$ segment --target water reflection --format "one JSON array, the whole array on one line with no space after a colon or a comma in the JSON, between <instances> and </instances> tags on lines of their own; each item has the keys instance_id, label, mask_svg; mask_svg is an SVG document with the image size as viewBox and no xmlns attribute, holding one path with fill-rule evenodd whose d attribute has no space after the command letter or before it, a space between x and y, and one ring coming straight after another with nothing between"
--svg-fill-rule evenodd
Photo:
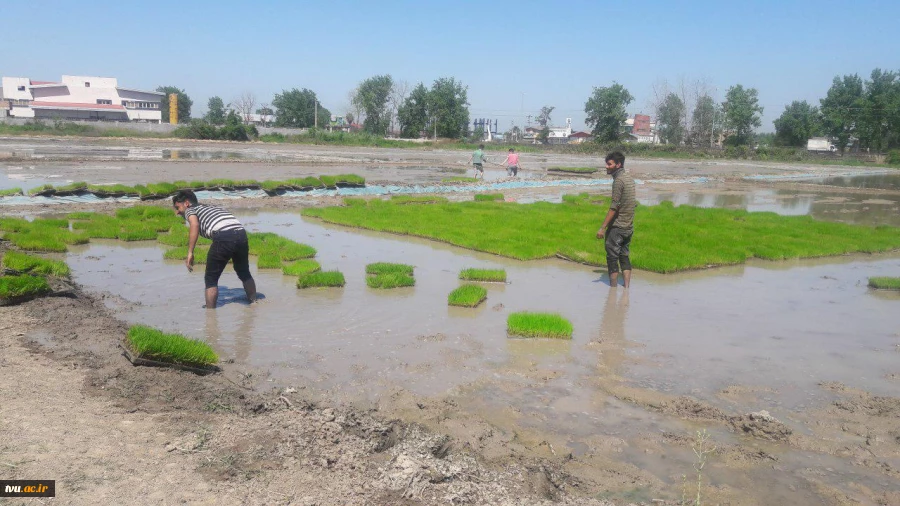
<instances>
[{"instance_id":1,"label":"water reflection","mask_svg":"<svg viewBox=\"0 0 900 506\"><path fill-rule=\"evenodd\" d=\"M627 344L625 326L630 305L630 290L615 288L610 288L604 305L602 318L600 323L599 338L599 344L601 348L601 360L599 366L600 372L605 375L619 374L624 361Z\"/></svg>"}]
</instances>

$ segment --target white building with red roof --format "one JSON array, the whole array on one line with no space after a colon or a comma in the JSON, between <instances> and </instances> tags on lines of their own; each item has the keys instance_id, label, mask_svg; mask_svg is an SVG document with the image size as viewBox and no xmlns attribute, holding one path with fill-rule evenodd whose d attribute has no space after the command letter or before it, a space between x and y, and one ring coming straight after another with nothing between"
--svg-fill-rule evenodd
<instances>
[{"instance_id":1,"label":"white building with red roof","mask_svg":"<svg viewBox=\"0 0 900 506\"><path fill-rule=\"evenodd\" d=\"M9 116L20 118L110 121L139 121L155 123L161 123L161 104L166 95L160 92L130 89L119 87L116 78L85 76L69 76L64 75L60 82L35 81L28 78L10 77L3 77L0 92L0 103L7 111Z\"/></svg>"}]
</instances>

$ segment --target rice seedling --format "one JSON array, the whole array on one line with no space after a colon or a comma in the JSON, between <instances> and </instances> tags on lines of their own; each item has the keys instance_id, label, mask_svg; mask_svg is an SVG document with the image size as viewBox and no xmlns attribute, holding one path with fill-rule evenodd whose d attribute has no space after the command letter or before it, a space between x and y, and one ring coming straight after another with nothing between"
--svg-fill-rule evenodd
<instances>
[{"instance_id":1,"label":"rice seedling","mask_svg":"<svg viewBox=\"0 0 900 506\"><path fill-rule=\"evenodd\" d=\"M879 289L900 290L900 277L871 277L868 281L868 286L872 288Z\"/></svg>"},{"instance_id":2,"label":"rice seedling","mask_svg":"<svg viewBox=\"0 0 900 506\"><path fill-rule=\"evenodd\" d=\"M30 222L22 218L0 217L0 230L8 232L20 232L25 230L30 226Z\"/></svg>"},{"instance_id":3,"label":"rice seedling","mask_svg":"<svg viewBox=\"0 0 900 506\"><path fill-rule=\"evenodd\" d=\"M157 196L169 196L177 192L180 188L172 183L162 182L164 183L150 183L145 186L150 195Z\"/></svg>"},{"instance_id":4,"label":"rice seedling","mask_svg":"<svg viewBox=\"0 0 900 506\"><path fill-rule=\"evenodd\" d=\"M2 257L3 266L7 268L25 273L49 275L60 277L68 277L70 274L70 268L65 262L61 261L46 259L11 250L7 250Z\"/></svg>"},{"instance_id":5,"label":"rice seedling","mask_svg":"<svg viewBox=\"0 0 900 506\"><path fill-rule=\"evenodd\" d=\"M148 219L166 219L181 223L183 220L175 215L170 207L162 207L150 205L137 205L117 210L115 216L120 219L124 220L141 221Z\"/></svg>"},{"instance_id":6,"label":"rice seedling","mask_svg":"<svg viewBox=\"0 0 900 506\"><path fill-rule=\"evenodd\" d=\"M185 260L187 257L188 249L187 245L182 247L178 247L167 250L164 254L164 259L175 260ZM198 265L202 265L207 263L209 247L195 247L194 252L194 264Z\"/></svg>"},{"instance_id":7,"label":"rice seedling","mask_svg":"<svg viewBox=\"0 0 900 506\"><path fill-rule=\"evenodd\" d=\"M345 284L345 279L343 274L338 271L322 271L304 274L299 276L297 284L298 288L323 287L343 287Z\"/></svg>"},{"instance_id":8,"label":"rice seedling","mask_svg":"<svg viewBox=\"0 0 900 506\"><path fill-rule=\"evenodd\" d=\"M58 192L63 192L86 191L88 188L88 184L85 182L75 182L69 184L57 186L53 188Z\"/></svg>"},{"instance_id":9,"label":"rice seedling","mask_svg":"<svg viewBox=\"0 0 900 506\"><path fill-rule=\"evenodd\" d=\"M366 274L372 275L391 274L399 273L411 276L413 273L414 267L410 265L393 263L379 262L366 265Z\"/></svg>"},{"instance_id":10,"label":"rice seedling","mask_svg":"<svg viewBox=\"0 0 900 506\"><path fill-rule=\"evenodd\" d=\"M143 358L163 362L204 367L215 364L219 361L219 357L207 343L197 340L188 338L180 334L170 334L144 325L134 325L129 330L127 336L129 346L138 358Z\"/></svg>"},{"instance_id":11,"label":"rice seedling","mask_svg":"<svg viewBox=\"0 0 900 506\"><path fill-rule=\"evenodd\" d=\"M303 259L283 266L282 270L284 275L294 276L298 276L314 272L321 271L321 266L317 261L308 259Z\"/></svg>"},{"instance_id":12,"label":"rice seedling","mask_svg":"<svg viewBox=\"0 0 900 506\"><path fill-rule=\"evenodd\" d=\"M509 315L507 322L507 331L510 336L515 336L533 338L544 338L571 339L573 330L571 323L558 314L552 313L518 312Z\"/></svg>"},{"instance_id":13,"label":"rice seedling","mask_svg":"<svg viewBox=\"0 0 900 506\"><path fill-rule=\"evenodd\" d=\"M95 213L89 212L74 212L66 215L66 220L80 220L82 221L87 220L91 220L95 217Z\"/></svg>"},{"instance_id":14,"label":"rice seedling","mask_svg":"<svg viewBox=\"0 0 900 506\"><path fill-rule=\"evenodd\" d=\"M293 187L302 188L321 188L325 186L322 180L318 178L309 176L309 177L300 178L296 178L290 179L282 183L283 184Z\"/></svg>"},{"instance_id":15,"label":"rice seedling","mask_svg":"<svg viewBox=\"0 0 900 506\"><path fill-rule=\"evenodd\" d=\"M109 221L74 222L73 228L80 229L91 239L117 239L122 228L113 220Z\"/></svg>"},{"instance_id":16,"label":"rice seedling","mask_svg":"<svg viewBox=\"0 0 900 506\"><path fill-rule=\"evenodd\" d=\"M134 195L138 195L138 191L134 188L136 187L120 184L88 184L87 190L97 194L115 194Z\"/></svg>"},{"instance_id":17,"label":"rice seedling","mask_svg":"<svg viewBox=\"0 0 900 506\"><path fill-rule=\"evenodd\" d=\"M399 272L392 272L394 273L389 273L367 276L366 281L367 285L371 288L382 289L391 289L401 287L415 286L415 280L413 276Z\"/></svg>"},{"instance_id":18,"label":"rice seedling","mask_svg":"<svg viewBox=\"0 0 900 506\"><path fill-rule=\"evenodd\" d=\"M116 237L120 240L128 242L137 241L156 240L159 234L156 230L152 228L132 228L119 230Z\"/></svg>"},{"instance_id":19,"label":"rice seedling","mask_svg":"<svg viewBox=\"0 0 900 506\"><path fill-rule=\"evenodd\" d=\"M441 182L445 183L460 182L477 182L478 179L471 177L467 177L458 176L454 177L450 177L442 178Z\"/></svg>"},{"instance_id":20,"label":"rice seedling","mask_svg":"<svg viewBox=\"0 0 900 506\"><path fill-rule=\"evenodd\" d=\"M506 282L507 278L505 270L501 269L486 269L468 268L462 270L459 275L459 280L490 282Z\"/></svg>"},{"instance_id":21,"label":"rice seedling","mask_svg":"<svg viewBox=\"0 0 900 506\"><path fill-rule=\"evenodd\" d=\"M343 200L343 204L349 206L363 206L367 205L367 199L356 197L345 197Z\"/></svg>"},{"instance_id":22,"label":"rice seedling","mask_svg":"<svg viewBox=\"0 0 900 506\"><path fill-rule=\"evenodd\" d=\"M0 299L9 299L19 297L42 295L50 292L51 290L49 285L45 278L41 277L26 275L21 275L17 276L0 276Z\"/></svg>"},{"instance_id":23,"label":"rice seedling","mask_svg":"<svg viewBox=\"0 0 900 506\"><path fill-rule=\"evenodd\" d=\"M51 184L46 184L30 189L28 192L29 195L33 196L46 191L50 190L54 190L54 186Z\"/></svg>"},{"instance_id":24,"label":"rice seedling","mask_svg":"<svg viewBox=\"0 0 900 506\"><path fill-rule=\"evenodd\" d=\"M1 189L0 190L0 197L7 196L14 196L23 195L23 191L21 188L15 187L17 188Z\"/></svg>"},{"instance_id":25,"label":"rice seedling","mask_svg":"<svg viewBox=\"0 0 900 506\"><path fill-rule=\"evenodd\" d=\"M264 253L258 256L257 265L258 269L282 269L283 265L282 263L282 259L279 255L272 253Z\"/></svg>"},{"instance_id":26,"label":"rice seedling","mask_svg":"<svg viewBox=\"0 0 900 506\"><path fill-rule=\"evenodd\" d=\"M476 194L474 197L474 201L504 201L504 195L500 193L492 193L490 194Z\"/></svg>"},{"instance_id":27,"label":"rice seedling","mask_svg":"<svg viewBox=\"0 0 900 506\"><path fill-rule=\"evenodd\" d=\"M467 284L459 287L452 291L448 296L448 304L452 306L457 306L474 308L481 304L487 297L487 290L482 286L471 284Z\"/></svg>"},{"instance_id":28,"label":"rice seedling","mask_svg":"<svg viewBox=\"0 0 900 506\"><path fill-rule=\"evenodd\" d=\"M341 174L336 176L326 175L320 176L321 182L328 188L333 188L340 184L365 185L365 179L360 176L352 174Z\"/></svg>"},{"instance_id":29,"label":"rice seedling","mask_svg":"<svg viewBox=\"0 0 900 506\"><path fill-rule=\"evenodd\" d=\"M278 255L282 261L293 261L305 258L313 258L317 253L315 249L310 246L296 242L276 234L275 233L248 233L248 239L251 255L262 255L268 253Z\"/></svg>"},{"instance_id":30,"label":"rice seedling","mask_svg":"<svg viewBox=\"0 0 900 506\"><path fill-rule=\"evenodd\" d=\"M637 206L635 222L637 226L630 258L635 268L664 273L721 265L738 264L754 257L763 259L804 258L860 252L888 251L900 248L900 235L897 228L884 226L874 227L816 220L808 216L781 216L770 213L686 206L675 207L670 201L653 206ZM608 205L608 198L584 194L564 197L564 204L540 202L530 204L475 202L438 203L425 206L396 205L389 201L370 200L364 205L308 208L301 211L304 216L318 217L328 222L406 235L424 237L475 250L526 260L558 256L590 265L605 265L604 244L594 236Z\"/></svg>"},{"instance_id":31,"label":"rice seedling","mask_svg":"<svg viewBox=\"0 0 900 506\"><path fill-rule=\"evenodd\" d=\"M425 196L403 195L396 195L391 197L390 202L394 204L428 204L448 202L447 197L435 196Z\"/></svg>"},{"instance_id":32,"label":"rice seedling","mask_svg":"<svg viewBox=\"0 0 900 506\"><path fill-rule=\"evenodd\" d=\"M572 173L581 174L588 174L598 172L599 170L598 168L584 167L550 167L546 170L549 172Z\"/></svg>"},{"instance_id":33,"label":"rice seedling","mask_svg":"<svg viewBox=\"0 0 900 506\"><path fill-rule=\"evenodd\" d=\"M46 227L52 229L69 229L69 219L64 219L38 218L29 223L32 230L36 230L40 227Z\"/></svg>"}]
</instances>

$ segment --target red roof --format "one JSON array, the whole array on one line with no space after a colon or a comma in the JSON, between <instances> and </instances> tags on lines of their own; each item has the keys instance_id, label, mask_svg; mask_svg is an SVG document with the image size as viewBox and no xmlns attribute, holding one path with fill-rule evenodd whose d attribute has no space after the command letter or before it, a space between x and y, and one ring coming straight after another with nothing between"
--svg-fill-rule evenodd
<instances>
[{"instance_id":1,"label":"red roof","mask_svg":"<svg viewBox=\"0 0 900 506\"><path fill-rule=\"evenodd\" d=\"M100 109L125 111L125 107L120 105L110 104L73 103L55 102L34 101L30 103L32 107L56 108L65 109Z\"/></svg>"},{"instance_id":2,"label":"red roof","mask_svg":"<svg viewBox=\"0 0 900 506\"><path fill-rule=\"evenodd\" d=\"M580 131L571 134L569 137L582 138L592 137L591 136L591 134L586 132Z\"/></svg>"},{"instance_id":3,"label":"red roof","mask_svg":"<svg viewBox=\"0 0 900 506\"><path fill-rule=\"evenodd\" d=\"M40 85L57 84L61 84L61 83L46 81L40 81L30 80L30 84L33 85Z\"/></svg>"}]
</instances>

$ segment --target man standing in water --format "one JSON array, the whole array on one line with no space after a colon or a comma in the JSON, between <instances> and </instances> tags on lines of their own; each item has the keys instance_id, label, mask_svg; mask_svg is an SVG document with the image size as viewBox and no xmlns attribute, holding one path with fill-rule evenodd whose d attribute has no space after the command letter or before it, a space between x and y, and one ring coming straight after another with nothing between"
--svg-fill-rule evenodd
<instances>
[{"instance_id":1,"label":"man standing in water","mask_svg":"<svg viewBox=\"0 0 900 506\"><path fill-rule=\"evenodd\" d=\"M473 164L475 171L475 179L478 179L479 173L483 181L484 177L484 171L483 164L486 160L484 153L484 144L480 144L478 148L473 153L471 159L471 163Z\"/></svg>"},{"instance_id":2,"label":"man standing in water","mask_svg":"<svg viewBox=\"0 0 900 506\"><path fill-rule=\"evenodd\" d=\"M229 260L231 260L235 271L242 282L249 302L256 301L256 286L249 269L249 246L246 231L239 221L230 213L221 208L198 203L196 195L190 190L181 190L173 198L173 205L177 214L185 219L190 227L188 253L185 263L189 271L193 271L194 251L197 241L200 236L214 241L209 249L205 273L205 297L207 309L216 309L218 295L218 281Z\"/></svg>"},{"instance_id":3,"label":"man standing in water","mask_svg":"<svg viewBox=\"0 0 900 506\"><path fill-rule=\"evenodd\" d=\"M633 232L633 225L636 203L634 180L624 167L625 157L621 152L612 152L605 157L607 173L613 177L612 196L610 208L597 235L598 240L605 238L605 246L611 287L616 287L618 283L618 273L620 264L624 280L624 287L628 288L630 284L632 269L629 257L629 247Z\"/></svg>"}]
</instances>

